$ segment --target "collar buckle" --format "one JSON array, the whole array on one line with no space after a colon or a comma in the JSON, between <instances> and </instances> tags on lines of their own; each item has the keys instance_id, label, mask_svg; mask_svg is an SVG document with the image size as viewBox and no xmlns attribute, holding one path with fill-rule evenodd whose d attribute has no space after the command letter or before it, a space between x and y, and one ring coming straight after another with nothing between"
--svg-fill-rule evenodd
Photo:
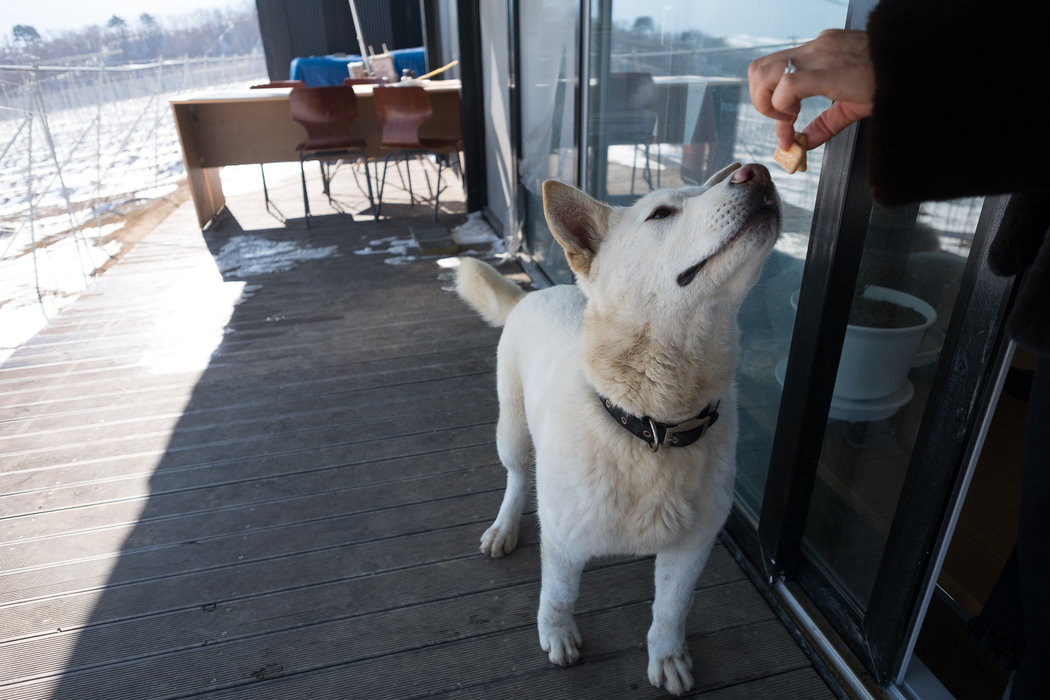
<instances>
[{"instance_id":1,"label":"collar buckle","mask_svg":"<svg viewBox=\"0 0 1050 700\"><path fill-rule=\"evenodd\" d=\"M644 441L653 453L658 452L661 445L669 447L685 447L700 439L717 420L720 401L716 401L714 405L708 404L698 416L674 425L659 423L647 416L635 416L613 405L611 401L598 394L599 399L604 409L625 429Z\"/></svg>"},{"instance_id":2,"label":"collar buckle","mask_svg":"<svg viewBox=\"0 0 1050 700\"><path fill-rule=\"evenodd\" d=\"M648 421L652 437L649 447L650 451L654 453L658 452L661 443L659 437L657 425L652 418L645 417L644 420Z\"/></svg>"}]
</instances>

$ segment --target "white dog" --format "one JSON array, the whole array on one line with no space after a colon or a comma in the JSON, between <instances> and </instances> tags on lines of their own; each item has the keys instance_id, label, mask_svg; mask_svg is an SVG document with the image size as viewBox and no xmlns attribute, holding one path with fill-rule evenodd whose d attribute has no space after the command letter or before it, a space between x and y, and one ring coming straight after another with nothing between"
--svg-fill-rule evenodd
<instances>
[{"instance_id":1,"label":"white dog","mask_svg":"<svg viewBox=\"0 0 1050 700\"><path fill-rule=\"evenodd\" d=\"M555 665L577 661L582 640L572 616L582 569L590 558L617 553L656 554L656 591L648 642L650 683L678 695L692 688L691 661L685 638L685 622L694 587L732 505L737 427L734 375L738 354L737 312L780 232L780 204L768 172L762 165L731 165L702 186L651 192L629 208L609 207L562 183L547 180L543 187L545 214L551 231L562 246L579 283L526 294L486 264L464 257L457 276L457 292L491 324L505 327L498 346L498 453L508 472L508 486L497 517L482 537L481 551L497 558L515 549L534 450L541 536L542 581L538 621L540 644Z\"/></svg>"}]
</instances>

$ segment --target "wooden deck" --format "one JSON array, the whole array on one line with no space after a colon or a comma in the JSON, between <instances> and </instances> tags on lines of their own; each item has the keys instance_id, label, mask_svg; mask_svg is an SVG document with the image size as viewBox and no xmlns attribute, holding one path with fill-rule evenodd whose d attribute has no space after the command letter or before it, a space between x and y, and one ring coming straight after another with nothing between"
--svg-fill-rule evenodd
<instances>
[{"instance_id":1,"label":"wooden deck","mask_svg":"<svg viewBox=\"0 0 1050 700\"><path fill-rule=\"evenodd\" d=\"M585 640L582 661L570 668L552 667L539 647L534 619L540 590L536 519L528 515L521 547L498 561L478 553L478 538L498 510L504 479L493 442L497 409L493 374L497 336L447 290L450 276L431 259L387 264L397 254L357 254L384 238L406 239L408 223L428 221L425 209L390 208L395 219L376 223L333 214L314 219L308 232L297 218L283 225L264 211L261 195L229 198L231 214L202 236L187 203L0 368L0 696L8 699L227 698L401 698L438 695L459 698L666 698L647 683L645 643L653 585L650 558L597 561L583 575L577 620ZM696 684L692 695L707 698L830 698L834 696L723 546L717 547L699 585L688 627ZM222 280L213 256L238 235L317 250L336 245L337 255L299 261L292 270ZM301 212L297 181L271 190L282 210ZM313 209L332 212L313 194Z\"/></svg>"}]
</instances>

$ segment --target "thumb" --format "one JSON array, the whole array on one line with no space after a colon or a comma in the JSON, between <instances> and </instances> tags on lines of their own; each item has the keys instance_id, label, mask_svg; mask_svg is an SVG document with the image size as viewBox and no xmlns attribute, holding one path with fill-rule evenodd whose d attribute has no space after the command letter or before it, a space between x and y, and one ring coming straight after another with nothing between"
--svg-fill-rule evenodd
<instances>
[{"instance_id":1,"label":"thumb","mask_svg":"<svg viewBox=\"0 0 1050 700\"><path fill-rule=\"evenodd\" d=\"M871 104L844 102L835 102L830 107L815 118L803 131L807 136L809 151L823 144L853 123L871 114Z\"/></svg>"}]
</instances>

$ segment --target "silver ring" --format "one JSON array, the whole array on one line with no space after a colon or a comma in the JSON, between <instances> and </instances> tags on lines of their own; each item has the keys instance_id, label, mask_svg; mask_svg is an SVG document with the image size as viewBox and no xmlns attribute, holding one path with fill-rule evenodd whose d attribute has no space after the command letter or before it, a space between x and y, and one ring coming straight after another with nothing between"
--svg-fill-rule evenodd
<instances>
[{"instance_id":1,"label":"silver ring","mask_svg":"<svg viewBox=\"0 0 1050 700\"><path fill-rule=\"evenodd\" d=\"M787 58L787 64L784 70L784 74L792 74L796 72L798 68L794 64L791 58Z\"/></svg>"}]
</instances>

